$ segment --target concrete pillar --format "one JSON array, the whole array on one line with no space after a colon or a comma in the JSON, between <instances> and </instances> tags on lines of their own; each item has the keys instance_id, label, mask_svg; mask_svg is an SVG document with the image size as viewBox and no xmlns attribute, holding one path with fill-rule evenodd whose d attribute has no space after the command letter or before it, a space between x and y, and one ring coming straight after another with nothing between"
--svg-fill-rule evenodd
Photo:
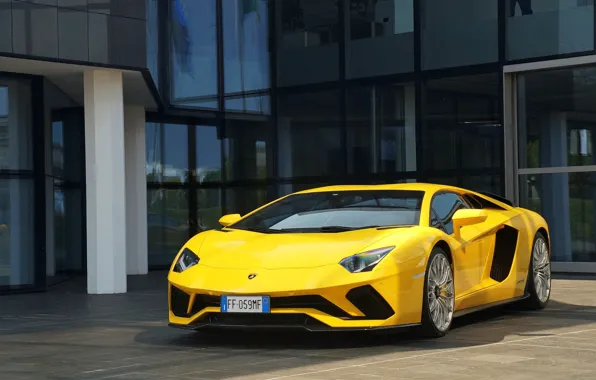
<instances>
[{"instance_id":1,"label":"concrete pillar","mask_svg":"<svg viewBox=\"0 0 596 380\"><path fill-rule=\"evenodd\" d=\"M125 106L124 114L126 176L126 222L127 226L126 247L126 272L130 275L148 274L147 200L147 192L145 167L146 163L145 110L140 106Z\"/></svg>"},{"instance_id":2,"label":"concrete pillar","mask_svg":"<svg viewBox=\"0 0 596 380\"><path fill-rule=\"evenodd\" d=\"M109 70L88 70L84 74L85 142L86 149L87 243L87 268L88 294L104 294L125 293L127 289L126 266L126 226L124 130L123 99L123 80L121 72Z\"/></svg>"}]
</instances>

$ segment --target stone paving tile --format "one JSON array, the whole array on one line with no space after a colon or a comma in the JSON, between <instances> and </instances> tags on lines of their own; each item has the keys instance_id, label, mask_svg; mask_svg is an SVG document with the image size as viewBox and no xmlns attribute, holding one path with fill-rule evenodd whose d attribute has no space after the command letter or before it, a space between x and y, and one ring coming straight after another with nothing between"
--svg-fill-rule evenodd
<instances>
[{"instance_id":1,"label":"stone paving tile","mask_svg":"<svg viewBox=\"0 0 596 380\"><path fill-rule=\"evenodd\" d=\"M536 312L520 312L508 308L474 314L457 320L448 336L434 340L423 340L406 333L397 335L276 333L272 334L201 334L172 329L167 326L165 274L157 273L144 278L134 278L128 294L112 296L88 296L73 286L54 289L47 293L0 297L0 380L26 380L171 379L259 379L314 379L359 379L457 379L550 380L557 379L596 380L596 296L596 280L560 279L553 282L552 302L547 309Z\"/></svg>"}]
</instances>

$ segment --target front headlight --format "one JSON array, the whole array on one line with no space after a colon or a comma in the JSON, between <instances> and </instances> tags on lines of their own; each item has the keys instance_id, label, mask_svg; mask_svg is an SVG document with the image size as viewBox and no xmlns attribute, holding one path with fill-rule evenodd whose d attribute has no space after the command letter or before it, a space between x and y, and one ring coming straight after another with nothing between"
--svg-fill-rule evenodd
<instances>
[{"instance_id":1,"label":"front headlight","mask_svg":"<svg viewBox=\"0 0 596 380\"><path fill-rule=\"evenodd\" d=\"M348 257L343 259L340 263L347 270L352 273L366 272L370 271L390 252L396 247L394 246L390 246L360 253Z\"/></svg>"},{"instance_id":2,"label":"front headlight","mask_svg":"<svg viewBox=\"0 0 596 380\"><path fill-rule=\"evenodd\" d=\"M198 264L200 260L198 256L193 252L187 248L184 248L183 252L180 255L174 267L173 272L181 273L186 270Z\"/></svg>"}]
</instances>

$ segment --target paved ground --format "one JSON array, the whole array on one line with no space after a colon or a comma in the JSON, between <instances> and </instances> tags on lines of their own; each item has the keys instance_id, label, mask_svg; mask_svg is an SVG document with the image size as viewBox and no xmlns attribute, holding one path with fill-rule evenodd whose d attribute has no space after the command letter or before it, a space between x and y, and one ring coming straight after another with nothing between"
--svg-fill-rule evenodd
<instances>
[{"instance_id":1,"label":"paved ground","mask_svg":"<svg viewBox=\"0 0 596 380\"><path fill-rule=\"evenodd\" d=\"M48 293L0 297L0 380L72 379L172 379L406 379L461 380L504 379L509 380L596 379L596 279L559 279L554 282L553 300L548 308L540 312L520 313L504 310L487 312L459 320L447 337L437 340L418 340L409 335L372 336L364 334L241 334L207 335L167 328L166 313L165 273L153 273L148 277L129 279L131 292L125 295L109 296L88 296L75 288L76 282L59 286Z\"/></svg>"}]
</instances>

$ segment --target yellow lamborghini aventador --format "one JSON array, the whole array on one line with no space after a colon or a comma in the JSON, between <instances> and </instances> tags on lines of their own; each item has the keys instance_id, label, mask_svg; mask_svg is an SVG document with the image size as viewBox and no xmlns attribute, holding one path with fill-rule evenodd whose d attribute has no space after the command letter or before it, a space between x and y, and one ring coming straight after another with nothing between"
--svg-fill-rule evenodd
<instances>
[{"instance_id":1,"label":"yellow lamborghini aventador","mask_svg":"<svg viewBox=\"0 0 596 380\"><path fill-rule=\"evenodd\" d=\"M443 185L412 183L391 185L325 187L289 194L242 217L238 213L220 218L222 228L199 233L185 244L175 258L169 274L169 320L171 326L192 329L207 327L233 327L254 328L297 327L309 330L374 329L417 326L425 336L443 336L449 329L454 317L484 308L512 302L534 309L544 308L549 301L551 284L549 230L546 221L537 213L517 207L501 197Z\"/></svg>"}]
</instances>

